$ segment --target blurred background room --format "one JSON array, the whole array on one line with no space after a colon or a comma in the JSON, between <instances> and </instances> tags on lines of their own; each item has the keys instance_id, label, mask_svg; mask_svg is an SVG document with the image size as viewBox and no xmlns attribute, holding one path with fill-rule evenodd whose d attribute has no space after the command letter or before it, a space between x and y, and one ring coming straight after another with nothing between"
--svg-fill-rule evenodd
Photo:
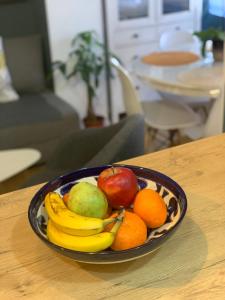
<instances>
[{"instance_id":1,"label":"blurred background room","mask_svg":"<svg viewBox=\"0 0 225 300\"><path fill-rule=\"evenodd\" d=\"M82 0L0 0L0 194L47 181L59 175L80 168L112 163L128 159L132 157L178 145L224 132L224 72L225 0Z\"/></svg>"}]
</instances>

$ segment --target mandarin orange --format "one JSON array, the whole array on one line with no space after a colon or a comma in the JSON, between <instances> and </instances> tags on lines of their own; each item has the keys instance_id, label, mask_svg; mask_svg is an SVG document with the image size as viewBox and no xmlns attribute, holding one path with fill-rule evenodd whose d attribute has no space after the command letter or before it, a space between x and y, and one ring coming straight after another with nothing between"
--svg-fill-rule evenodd
<instances>
[{"instance_id":1,"label":"mandarin orange","mask_svg":"<svg viewBox=\"0 0 225 300\"><path fill-rule=\"evenodd\" d=\"M67 193L63 195L63 200L66 205L67 205L69 197L69 193Z\"/></svg>"},{"instance_id":2,"label":"mandarin orange","mask_svg":"<svg viewBox=\"0 0 225 300\"><path fill-rule=\"evenodd\" d=\"M155 191L151 189L143 189L138 192L135 198L134 202L134 206L133 210L138 216L142 218L149 228L157 228L161 226L165 223L167 216L167 208L165 203L162 197Z\"/></svg>"},{"instance_id":3,"label":"mandarin orange","mask_svg":"<svg viewBox=\"0 0 225 300\"><path fill-rule=\"evenodd\" d=\"M134 213L129 211L125 211L124 218L122 223L117 233L114 241L111 247L111 249L118 251L119 250L125 250L136 247L141 245L146 241L147 237L147 227L143 220L137 215ZM114 217L119 214L115 213L111 216ZM114 225L110 225L107 229L110 230L110 228Z\"/></svg>"}]
</instances>

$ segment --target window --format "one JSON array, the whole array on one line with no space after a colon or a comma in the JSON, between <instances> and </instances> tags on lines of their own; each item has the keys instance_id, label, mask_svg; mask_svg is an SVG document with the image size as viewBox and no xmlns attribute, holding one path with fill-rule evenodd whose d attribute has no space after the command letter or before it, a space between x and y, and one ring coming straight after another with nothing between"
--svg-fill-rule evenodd
<instances>
[{"instance_id":1,"label":"window","mask_svg":"<svg viewBox=\"0 0 225 300\"><path fill-rule=\"evenodd\" d=\"M225 17L225 4L224 0L209 0L209 13L216 16L221 17Z\"/></svg>"}]
</instances>

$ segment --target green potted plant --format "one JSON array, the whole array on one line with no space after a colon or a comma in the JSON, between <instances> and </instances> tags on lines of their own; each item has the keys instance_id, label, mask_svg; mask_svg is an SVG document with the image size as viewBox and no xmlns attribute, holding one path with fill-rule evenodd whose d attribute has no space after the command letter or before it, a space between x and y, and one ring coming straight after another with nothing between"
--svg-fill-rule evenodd
<instances>
[{"instance_id":1,"label":"green potted plant","mask_svg":"<svg viewBox=\"0 0 225 300\"><path fill-rule=\"evenodd\" d=\"M225 34L222 30L214 28L209 28L209 29L201 31L196 32L192 33L197 36L200 40L202 42L202 46L201 51L203 57L205 57L206 53L205 51L207 41L210 40L213 42L213 48L215 61L216 59L217 61L217 57L220 56L223 51L223 43L225 39Z\"/></svg>"},{"instance_id":2,"label":"green potted plant","mask_svg":"<svg viewBox=\"0 0 225 300\"><path fill-rule=\"evenodd\" d=\"M84 123L86 127L99 127L103 125L104 117L95 115L93 104L94 97L96 96L96 91L99 86L100 78L101 73L105 66L104 51L104 46L98 39L96 32L92 31L87 31L77 34L71 43L71 50L66 61L57 61L53 63L53 68L58 69L62 72L66 79L69 79L74 76L78 76L85 84L87 93L87 111L86 116L84 119Z\"/></svg>"}]
</instances>

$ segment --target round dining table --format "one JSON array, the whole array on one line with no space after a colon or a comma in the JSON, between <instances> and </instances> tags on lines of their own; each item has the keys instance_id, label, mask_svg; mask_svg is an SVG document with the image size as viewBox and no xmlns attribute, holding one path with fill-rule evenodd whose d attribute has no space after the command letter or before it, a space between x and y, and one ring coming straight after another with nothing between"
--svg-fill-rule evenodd
<instances>
[{"instance_id":1,"label":"round dining table","mask_svg":"<svg viewBox=\"0 0 225 300\"><path fill-rule=\"evenodd\" d=\"M143 82L162 94L166 95L171 94L171 100L173 95L176 100L183 101L183 97L193 97L193 100L198 101L198 97L204 97L210 99L212 105L204 127L204 136L209 136L221 133L223 129L224 101L221 93L223 84L223 63L221 62L214 63L214 62L201 59L193 63L178 65L174 65L170 64L169 66L156 65L144 62L143 59L137 58L133 64L133 73Z\"/></svg>"}]
</instances>

